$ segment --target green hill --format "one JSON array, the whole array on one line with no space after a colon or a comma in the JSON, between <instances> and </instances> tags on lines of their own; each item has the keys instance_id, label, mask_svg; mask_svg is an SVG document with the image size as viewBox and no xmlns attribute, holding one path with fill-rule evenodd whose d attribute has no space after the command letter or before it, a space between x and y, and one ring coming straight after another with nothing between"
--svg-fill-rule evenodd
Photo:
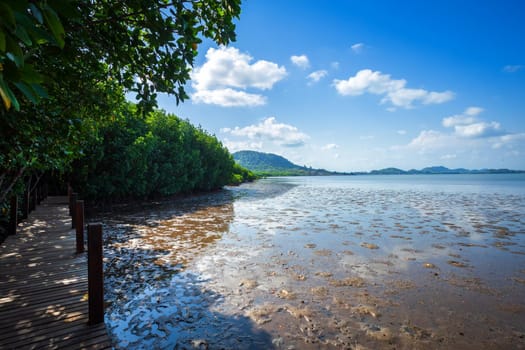
<instances>
[{"instance_id":1,"label":"green hill","mask_svg":"<svg viewBox=\"0 0 525 350\"><path fill-rule=\"evenodd\" d=\"M322 169L314 169L310 167L301 166L294 164L285 158L275 154L258 152L256 151L239 151L232 154L236 163L260 176L312 176L336 175L341 173L332 172Z\"/></svg>"}]
</instances>

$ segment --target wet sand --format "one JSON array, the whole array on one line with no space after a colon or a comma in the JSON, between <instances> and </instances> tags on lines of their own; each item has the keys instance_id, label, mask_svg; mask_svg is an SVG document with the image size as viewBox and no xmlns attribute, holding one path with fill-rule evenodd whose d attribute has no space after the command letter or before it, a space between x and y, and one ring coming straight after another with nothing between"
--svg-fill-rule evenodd
<instances>
[{"instance_id":1,"label":"wet sand","mask_svg":"<svg viewBox=\"0 0 525 350\"><path fill-rule=\"evenodd\" d=\"M291 184L285 180L261 181L218 193L149 206L139 211L102 214L97 218L105 223L106 322L117 348L303 349L436 349L525 348L525 195L508 193L398 190Z\"/></svg>"}]
</instances>

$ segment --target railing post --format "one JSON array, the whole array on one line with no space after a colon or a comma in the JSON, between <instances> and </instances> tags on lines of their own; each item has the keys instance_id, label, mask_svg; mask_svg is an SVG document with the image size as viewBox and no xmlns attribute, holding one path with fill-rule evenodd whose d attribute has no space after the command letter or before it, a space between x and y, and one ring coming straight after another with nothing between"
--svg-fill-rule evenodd
<instances>
[{"instance_id":1,"label":"railing post","mask_svg":"<svg viewBox=\"0 0 525 350\"><path fill-rule=\"evenodd\" d=\"M37 205L40 205L43 198L42 191L42 184L43 183L39 182L36 192L37 196Z\"/></svg>"},{"instance_id":2,"label":"railing post","mask_svg":"<svg viewBox=\"0 0 525 350\"><path fill-rule=\"evenodd\" d=\"M30 194L30 212L35 210L36 208L37 195L36 194L36 189L31 193Z\"/></svg>"},{"instance_id":3,"label":"railing post","mask_svg":"<svg viewBox=\"0 0 525 350\"><path fill-rule=\"evenodd\" d=\"M70 205L71 209L70 210L70 214L72 219L71 221L72 225L71 228L75 228L76 214L75 215L76 209L76 204L78 196L78 194L76 193L72 193L70 199Z\"/></svg>"},{"instance_id":4,"label":"railing post","mask_svg":"<svg viewBox=\"0 0 525 350\"><path fill-rule=\"evenodd\" d=\"M103 277L102 234L102 225L99 223L88 225L88 283L89 317L89 324L91 325L104 322L104 300Z\"/></svg>"},{"instance_id":5,"label":"railing post","mask_svg":"<svg viewBox=\"0 0 525 350\"><path fill-rule=\"evenodd\" d=\"M76 208L75 210L76 218L75 222L76 226L76 253L80 253L84 252L84 201L79 199L76 203Z\"/></svg>"},{"instance_id":6,"label":"railing post","mask_svg":"<svg viewBox=\"0 0 525 350\"><path fill-rule=\"evenodd\" d=\"M72 189L70 185L68 184L67 190L68 190L69 209L69 214L71 217L73 209L72 208L72 198L71 198L73 191L72 193Z\"/></svg>"},{"instance_id":7,"label":"railing post","mask_svg":"<svg viewBox=\"0 0 525 350\"><path fill-rule=\"evenodd\" d=\"M29 210L30 206L29 201L29 194L27 190L24 193L23 198L23 202L22 200L23 205L22 210L22 219L27 219L29 214Z\"/></svg>"},{"instance_id":8,"label":"railing post","mask_svg":"<svg viewBox=\"0 0 525 350\"><path fill-rule=\"evenodd\" d=\"M18 199L16 195L11 197L10 206L9 230L8 235L12 235L16 234L18 221Z\"/></svg>"}]
</instances>

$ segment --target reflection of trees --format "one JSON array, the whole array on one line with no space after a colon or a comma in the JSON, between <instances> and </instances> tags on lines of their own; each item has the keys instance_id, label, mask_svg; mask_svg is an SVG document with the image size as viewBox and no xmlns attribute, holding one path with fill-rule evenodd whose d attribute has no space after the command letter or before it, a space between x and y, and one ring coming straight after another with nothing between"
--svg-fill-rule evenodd
<instances>
[{"instance_id":1,"label":"reflection of trees","mask_svg":"<svg viewBox=\"0 0 525 350\"><path fill-rule=\"evenodd\" d=\"M201 276L182 270L183 266L208 249L227 232L234 217L232 191L221 191L215 193L167 202L147 203L137 207L126 207L118 212L93 218L105 223L105 298L108 304L106 322L117 348L170 348L177 347L188 348L201 347L243 349L261 348L272 349L270 334L256 330L252 321L246 317L225 315L211 309L222 296L206 288L206 280Z\"/></svg>"},{"instance_id":2,"label":"reflection of trees","mask_svg":"<svg viewBox=\"0 0 525 350\"><path fill-rule=\"evenodd\" d=\"M147 287L161 288L169 284L170 279L198 254L208 248L229 230L229 226L233 219L233 210L232 195L228 190L214 193L169 201L153 202L124 206L117 212L98 214L90 219L104 222L104 248L106 301L119 304L143 292Z\"/></svg>"}]
</instances>

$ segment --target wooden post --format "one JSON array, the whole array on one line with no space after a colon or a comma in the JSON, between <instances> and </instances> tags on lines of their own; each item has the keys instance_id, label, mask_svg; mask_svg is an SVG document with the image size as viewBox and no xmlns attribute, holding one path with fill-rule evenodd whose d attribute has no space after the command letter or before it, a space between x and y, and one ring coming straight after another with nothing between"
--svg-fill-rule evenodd
<instances>
[{"instance_id":1,"label":"wooden post","mask_svg":"<svg viewBox=\"0 0 525 350\"><path fill-rule=\"evenodd\" d=\"M75 208L76 214L76 253L80 253L84 252L84 201L79 199L76 203L76 210Z\"/></svg>"},{"instance_id":2,"label":"wooden post","mask_svg":"<svg viewBox=\"0 0 525 350\"><path fill-rule=\"evenodd\" d=\"M18 221L18 199L16 195L11 197L10 205L10 209L9 230L7 234L12 235L16 234Z\"/></svg>"},{"instance_id":3,"label":"wooden post","mask_svg":"<svg viewBox=\"0 0 525 350\"><path fill-rule=\"evenodd\" d=\"M44 200L47 199L49 190L49 186L47 182L45 182L43 189L43 198Z\"/></svg>"},{"instance_id":4,"label":"wooden post","mask_svg":"<svg viewBox=\"0 0 525 350\"><path fill-rule=\"evenodd\" d=\"M30 211L34 211L36 208L37 195L36 194L36 188L30 195Z\"/></svg>"},{"instance_id":5,"label":"wooden post","mask_svg":"<svg viewBox=\"0 0 525 350\"><path fill-rule=\"evenodd\" d=\"M71 216L72 220L71 219L72 224L71 228L75 228L76 214L76 204L78 196L78 194L76 193L72 193L70 199L71 212Z\"/></svg>"},{"instance_id":6,"label":"wooden post","mask_svg":"<svg viewBox=\"0 0 525 350\"><path fill-rule=\"evenodd\" d=\"M26 190L23 196L22 219L27 219L29 214L29 192Z\"/></svg>"},{"instance_id":7,"label":"wooden post","mask_svg":"<svg viewBox=\"0 0 525 350\"><path fill-rule=\"evenodd\" d=\"M68 183L67 191L68 190L69 209L69 215L72 216L72 210L73 212L72 205L72 199L71 197L73 192L71 187Z\"/></svg>"},{"instance_id":8,"label":"wooden post","mask_svg":"<svg viewBox=\"0 0 525 350\"><path fill-rule=\"evenodd\" d=\"M39 182L38 186L36 190L37 200L37 205L40 205L42 200L43 195L42 194L42 184L39 180Z\"/></svg>"},{"instance_id":9,"label":"wooden post","mask_svg":"<svg viewBox=\"0 0 525 350\"><path fill-rule=\"evenodd\" d=\"M99 223L88 225L88 279L89 313L89 324L91 325L104 322L104 300L103 277L102 234L102 225Z\"/></svg>"}]
</instances>

